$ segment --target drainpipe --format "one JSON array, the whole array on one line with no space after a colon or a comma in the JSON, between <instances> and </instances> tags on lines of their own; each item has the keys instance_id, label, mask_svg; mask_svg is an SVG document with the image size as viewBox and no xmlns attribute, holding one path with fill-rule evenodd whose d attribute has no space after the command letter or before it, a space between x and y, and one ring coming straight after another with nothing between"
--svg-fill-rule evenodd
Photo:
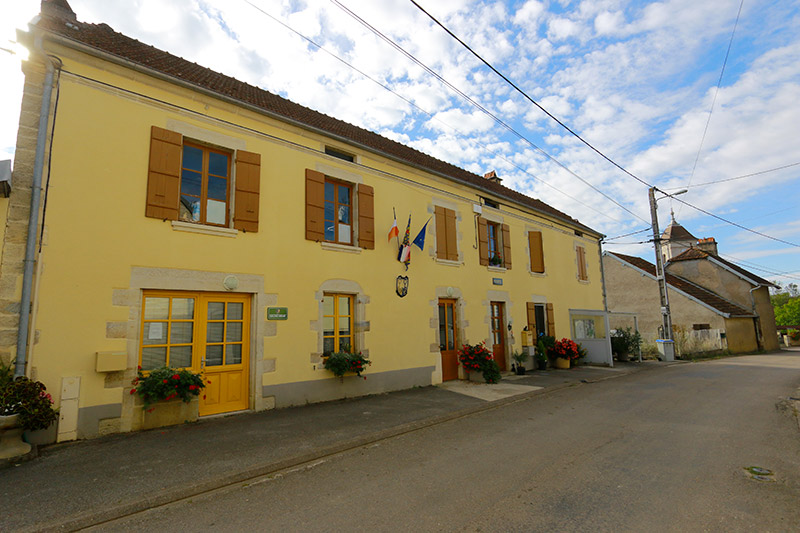
<instances>
[{"instance_id":1,"label":"drainpipe","mask_svg":"<svg viewBox=\"0 0 800 533\"><path fill-rule=\"evenodd\" d=\"M758 351L764 351L763 338L763 333L760 326L760 316L757 309L753 293L753 291L762 287L758 285L749 290L752 306L752 311L755 316L754 321L754 326L756 337Z\"/></svg>"},{"instance_id":2,"label":"drainpipe","mask_svg":"<svg viewBox=\"0 0 800 533\"><path fill-rule=\"evenodd\" d=\"M15 376L22 376L26 375L27 352L31 303L31 295L36 248L40 207L42 176L44 165L45 149L55 66L53 62L43 49L41 35L37 35L34 39L34 50L44 61L46 69L38 126L37 141L35 156L29 218L24 263L22 293L20 304L20 311L15 368Z\"/></svg>"}]
</instances>

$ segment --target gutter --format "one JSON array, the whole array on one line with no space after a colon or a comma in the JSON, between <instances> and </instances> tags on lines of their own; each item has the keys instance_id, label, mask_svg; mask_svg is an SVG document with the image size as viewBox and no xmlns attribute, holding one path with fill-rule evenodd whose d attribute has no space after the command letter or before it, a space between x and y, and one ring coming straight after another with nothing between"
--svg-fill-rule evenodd
<instances>
[{"instance_id":1,"label":"gutter","mask_svg":"<svg viewBox=\"0 0 800 533\"><path fill-rule=\"evenodd\" d=\"M49 34L49 39L56 43L125 67L140 73L192 90L268 117L343 143L383 157L421 171L502 199L514 205L522 207L546 218L555 219L571 228L595 235L598 239L603 238L602 234L574 220L562 217L519 202L505 195L478 185L459 180L450 175L437 171L369 146L357 142L351 139L265 109L184 80L144 66L135 62L53 32L45 29Z\"/></svg>"},{"instance_id":2,"label":"gutter","mask_svg":"<svg viewBox=\"0 0 800 533\"><path fill-rule=\"evenodd\" d=\"M42 46L43 39L40 33L34 37L34 52L42 58L46 68L45 80L43 84L42 97L38 126L33 175L25 254L23 265L22 296L20 302L19 320L14 377L26 375L27 353L29 338L29 328L31 308L31 296L36 250L42 183L47 135L47 129L49 118L54 74L56 67L53 61L45 52Z\"/></svg>"}]
</instances>

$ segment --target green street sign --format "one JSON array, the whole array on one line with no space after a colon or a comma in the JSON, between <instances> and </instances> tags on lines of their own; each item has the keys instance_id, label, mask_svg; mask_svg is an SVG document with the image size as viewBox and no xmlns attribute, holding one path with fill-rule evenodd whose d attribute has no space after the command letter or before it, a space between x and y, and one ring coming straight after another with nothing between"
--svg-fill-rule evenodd
<instances>
[{"instance_id":1,"label":"green street sign","mask_svg":"<svg viewBox=\"0 0 800 533\"><path fill-rule=\"evenodd\" d=\"M267 320L287 320L288 316L288 307L267 307Z\"/></svg>"}]
</instances>

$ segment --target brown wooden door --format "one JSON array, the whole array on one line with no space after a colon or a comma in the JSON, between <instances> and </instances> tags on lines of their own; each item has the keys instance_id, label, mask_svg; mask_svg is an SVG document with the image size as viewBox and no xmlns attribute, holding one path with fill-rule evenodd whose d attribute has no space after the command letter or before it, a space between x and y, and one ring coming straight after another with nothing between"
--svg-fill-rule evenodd
<instances>
[{"instance_id":1,"label":"brown wooden door","mask_svg":"<svg viewBox=\"0 0 800 533\"><path fill-rule=\"evenodd\" d=\"M440 347L442 366L442 380L445 381L453 380L458 378L457 338L457 331L456 300L450 299L440 299L438 307L439 313L439 323Z\"/></svg>"},{"instance_id":2,"label":"brown wooden door","mask_svg":"<svg viewBox=\"0 0 800 533\"><path fill-rule=\"evenodd\" d=\"M505 371L507 367L506 363L505 336L504 303L500 302L491 302L491 318L492 340L493 346L492 351L495 359L501 371Z\"/></svg>"}]
</instances>

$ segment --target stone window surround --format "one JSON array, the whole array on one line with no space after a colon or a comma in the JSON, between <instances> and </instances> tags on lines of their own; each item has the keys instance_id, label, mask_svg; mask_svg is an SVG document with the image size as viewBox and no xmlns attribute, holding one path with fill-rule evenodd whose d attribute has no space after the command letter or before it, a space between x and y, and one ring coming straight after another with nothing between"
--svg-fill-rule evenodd
<instances>
[{"instance_id":1,"label":"stone window surround","mask_svg":"<svg viewBox=\"0 0 800 533\"><path fill-rule=\"evenodd\" d=\"M317 319L310 321L310 330L317 334L317 351L311 353L309 360L316 370L325 370L322 364L323 344L323 300L325 294L349 294L354 296L353 324L355 349L369 359L369 350L366 343L366 334L370 329L370 324L366 319L367 306L370 302L370 297L365 294L360 284L354 281L342 279L330 279L321 283L318 289L313 295L317 303Z\"/></svg>"}]
</instances>

